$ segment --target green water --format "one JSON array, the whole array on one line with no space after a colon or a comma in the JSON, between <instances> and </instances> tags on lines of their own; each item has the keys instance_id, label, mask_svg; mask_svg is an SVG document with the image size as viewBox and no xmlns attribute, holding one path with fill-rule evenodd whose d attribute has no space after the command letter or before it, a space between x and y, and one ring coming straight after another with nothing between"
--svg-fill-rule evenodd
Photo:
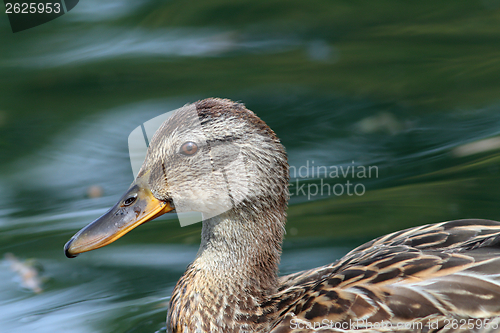
<instances>
[{"instance_id":1,"label":"green water","mask_svg":"<svg viewBox=\"0 0 500 333\"><path fill-rule=\"evenodd\" d=\"M427 2L406 3L399 1L189 1L108 1L82 0L73 11L47 24L12 35L5 14L0 15L0 255L10 252L21 260L34 258L43 269L40 275L43 291L37 294L21 285L19 275L12 271L7 260L0 261L0 332L163 332L168 298L176 281L196 254L201 224L181 228L175 217L164 217L140 227L113 244L71 260L64 257L62 246L75 232L111 207L133 180L127 145L129 132L149 119L199 99L213 96L242 101L272 127L285 144L294 173L291 185L292 196L281 268L284 274L332 262L360 243L394 230L451 219L478 218L500 220L500 148L496 138L500 135L500 0ZM336 194L348 181L364 190L362 195ZM372 175L332 173L372 166ZM94 184L102 189L103 196L89 199L86 191ZM313 194L316 189L332 190L337 183L336 193Z\"/></svg>"}]
</instances>

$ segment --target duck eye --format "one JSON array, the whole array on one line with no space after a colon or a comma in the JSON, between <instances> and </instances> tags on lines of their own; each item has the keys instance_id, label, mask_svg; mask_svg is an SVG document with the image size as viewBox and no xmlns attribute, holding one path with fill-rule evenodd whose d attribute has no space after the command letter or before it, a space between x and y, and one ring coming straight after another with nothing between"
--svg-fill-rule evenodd
<instances>
[{"instance_id":1,"label":"duck eye","mask_svg":"<svg viewBox=\"0 0 500 333\"><path fill-rule=\"evenodd\" d=\"M196 143L190 141L185 143L181 146L180 152L181 154L186 155L188 156L193 155L198 151L198 147L196 144Z\"/></svg>"},{"instance_id":2,"label":"duck eye","mask_svg":"<svg viewBox=\"0 0 500 333\"><path fill-rule=\"evenodd\" d=\"M135 202L137 197L137 195L135 195L133 196L128 198L123 202L123 206L128 206Z\"/></svg>"}]
</instances>

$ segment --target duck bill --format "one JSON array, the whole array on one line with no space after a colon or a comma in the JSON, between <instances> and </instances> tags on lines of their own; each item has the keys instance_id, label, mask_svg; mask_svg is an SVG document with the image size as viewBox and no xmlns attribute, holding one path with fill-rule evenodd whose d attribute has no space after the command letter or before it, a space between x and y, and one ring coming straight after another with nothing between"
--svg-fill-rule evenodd
<instances>
[{"instance_id":1,"label":"duck bill","mask_svg":"<svg viewBox=\"0 0 500 333\"><path fill-rule=\"evenodd\" d=\"M174 210L173 205L169 202L162 201L155 198L147 186L139 186L136 181L114 207L99 218L82 229L71 238L64 246L65 253L68 258L74 258L80 253L90 251L108 245L121 237L136 227L170 211Z\"/></svg>"}]
</instances>

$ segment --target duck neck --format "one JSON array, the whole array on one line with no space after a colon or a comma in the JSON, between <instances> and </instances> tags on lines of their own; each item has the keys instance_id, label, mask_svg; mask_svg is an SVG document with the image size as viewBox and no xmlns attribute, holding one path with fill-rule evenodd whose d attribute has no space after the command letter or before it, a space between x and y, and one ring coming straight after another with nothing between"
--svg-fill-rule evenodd
<instances>
[{"instance_id":1,"label":"duck neck","mask_svg":"<svg viewBox=\"0 0 500 333\"><path fill-rule=\"evenodd\" d=\"M281 253L281 245L284 232L284 217L277 216L270 211L262 211L258 213L241 210L231 210L223 214L203 221L200 249L192 266L226 284L232 283L246 289L251 285L252 289L258 290L262 293L267 294L274 291L277 282L278 266Z\"/></svg>"},{"instance_id":2,"label":"duck neck","mask_svg":"<svg viewBox=\"0 0 500 333\"><path fill-rule=\"evenodd\" d=\"M215 217L203 221L201 245L195 261L190 265L175 287L171 300L167 326L174 332L194 331L207 332L238 332L243 328L253 331L260 331L259 327L265 327L267 319L271 320L273 310L263 305L278 289L278 267L281 250L281 244L284 232L285 211L278 213L270 208L259 212L234 209Z\"/></svg>"}]
</instances>

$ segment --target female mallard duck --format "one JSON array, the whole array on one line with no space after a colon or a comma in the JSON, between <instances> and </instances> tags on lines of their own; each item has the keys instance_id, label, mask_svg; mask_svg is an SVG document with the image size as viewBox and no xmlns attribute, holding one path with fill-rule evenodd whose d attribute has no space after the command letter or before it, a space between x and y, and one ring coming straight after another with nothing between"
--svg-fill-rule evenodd
<instances>
[{"instance_id":1,"label":"female mallard duck","mask_svg":"<svg viewBox=\"0 0 500 333\"><path fill-rule=\"evenodd\" d=\"M107 245L137 226L165 213L178 209L202 211L203 217L202 238L199 252L177 284L171 297L167 321L167 332L486 332L499 332L500 295L500 223L486 220L461 220L417 227L378 238L353 250L336 263L278 278L278 267L285 224L288 193L288 168L285 150L274 132L252 112L239 103L221 99L206 99L180 109L161 126L151 141L144 164L130 189L111 210L76 234L65 246L65 253L69 257ZM236 174L235 170L244 170L246 174Z\"/></svg>"}]
</instances>

